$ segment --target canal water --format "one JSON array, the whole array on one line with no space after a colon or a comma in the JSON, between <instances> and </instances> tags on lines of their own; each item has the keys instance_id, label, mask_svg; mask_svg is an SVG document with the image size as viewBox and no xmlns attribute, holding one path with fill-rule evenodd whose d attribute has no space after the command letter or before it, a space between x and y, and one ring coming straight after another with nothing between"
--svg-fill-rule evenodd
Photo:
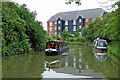
<instances>
[{"instance_id":1,"label":"canal water","mask_svg":"<svg viewBox=\"0 0 120 80\"><path fill-rule=\"evenodd\" d=\"M111 59L109 56L105 55L98 55L92 48L92 46L76 45L69 45L69 51L63 52L63 54L61 55L50 56L46 56L45 57L44 52L38 52L29 54L25 54L10 56L8 57L6 56L2 58L2 78L77 78L81 79L85 78L90 79L96 78L103 79L118 78L118 63Z\"/></svg>"}]
</instances>

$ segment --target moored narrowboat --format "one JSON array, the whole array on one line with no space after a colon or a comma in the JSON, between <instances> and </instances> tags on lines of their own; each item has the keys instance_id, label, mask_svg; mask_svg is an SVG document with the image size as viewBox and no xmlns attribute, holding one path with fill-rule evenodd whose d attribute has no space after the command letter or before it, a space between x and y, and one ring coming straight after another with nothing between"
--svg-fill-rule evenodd
<instances>
[{"instance_id":1,"label":"moored narrowboat","mask_svg":"<svg viewBox=\"0 0 120 80\"><path fill-rule=\"evenodd\" d=\"M93 42L93 49L95 49L99 54L99 52L103 52L106 53L107 51L107 41L106 40L97 38L97 40L96 38Z\"/></svg>"},{"instance_id":2,"label":"moored narrowboat","mask_svg":"<svg viewBox=\"0 0 120 80\"><path fill-rule=\"evenodd\" d=\"M67 43L68 42L55 41L48 41L46 44L45 55L51 55L58 54L62 54L62 52L69 49Z\"/></svg>"}]
</instances>

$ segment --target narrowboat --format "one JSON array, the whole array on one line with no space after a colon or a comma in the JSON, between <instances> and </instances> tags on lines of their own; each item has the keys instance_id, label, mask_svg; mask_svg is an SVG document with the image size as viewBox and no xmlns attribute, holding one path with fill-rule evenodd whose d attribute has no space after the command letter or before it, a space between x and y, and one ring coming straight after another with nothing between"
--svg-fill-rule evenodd
<instances>
[{"instance_id":1,"label":"narrowboat","mask_svg":"<svg viewBox=\"0 0 120 80\"><path fill-rule=\"evenodd\" d=\"M97 38L97 40L96 38L93 42L93 49L95 49L98 53L101 52L106 53L107 51L107 41L106 40Z\"/></svg>"},{"instance_id":2,"label":"narrowboat","mask_svg":"<svg viewBox=\"0 0 120 80\"><path fill-rule=\"evenodd\" d=\"M62 54L62 52L69 49L68 44L67 46L67 42L57 41L48 41L46 44L45 55L51 55L58 54Z\"/></svg>"}]
</instances>

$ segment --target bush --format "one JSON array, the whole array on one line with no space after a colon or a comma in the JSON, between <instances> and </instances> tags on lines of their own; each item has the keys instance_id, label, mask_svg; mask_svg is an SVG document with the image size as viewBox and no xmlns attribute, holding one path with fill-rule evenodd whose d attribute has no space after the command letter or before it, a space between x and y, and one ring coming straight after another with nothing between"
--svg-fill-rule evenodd
<instances>
[{"instance_id":1,"label":"bush","mask_svg":"<svg viewBox=\"0 0 120 80\"><path fill-rule=\"evenodd\" d=\"M76 41L79 42L83 42L84 43L85 42L85 38L83 37L77 37Z\"/></svg>"},{"instance_id":2,"label":"bush","mask_svg":"<svg viewBox=\"0 0 120 80\"><path fill-rule=\"evenodd\" d=\"M72 37L68 37L68 43L69 41L72 42L76 41L76 38Z\"/></svg>"}]
</instances>

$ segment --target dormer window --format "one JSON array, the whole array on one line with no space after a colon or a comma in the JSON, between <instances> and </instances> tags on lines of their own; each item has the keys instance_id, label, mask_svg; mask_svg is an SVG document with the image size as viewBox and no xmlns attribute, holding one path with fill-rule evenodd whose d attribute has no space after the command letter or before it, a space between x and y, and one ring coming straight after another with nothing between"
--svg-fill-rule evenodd
<instances>
[{"instance_id":1,"label":"dormer window","mask_svg":"<svg viewBox=\"0 0 120 80\"><path fill-rule=\"evenodd\" d=\"M60 24L60 21L58 21L58 24Z\"/></svg>"},{"instance_id":2,"label":"dormer window","mask_svg":"<svg viewBox=\"0 0 120 80\"><path fill-rule=\"evenodd\" d=\"M81 19L79 19L79 22L81 22Z\"/></svg>"}]
</instances>

